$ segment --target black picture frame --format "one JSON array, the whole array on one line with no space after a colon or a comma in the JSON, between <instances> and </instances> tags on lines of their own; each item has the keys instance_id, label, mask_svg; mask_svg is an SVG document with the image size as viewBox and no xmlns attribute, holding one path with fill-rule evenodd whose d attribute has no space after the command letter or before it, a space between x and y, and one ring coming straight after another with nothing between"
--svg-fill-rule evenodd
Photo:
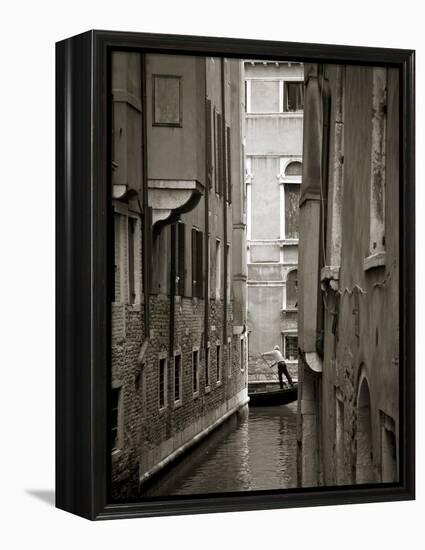
<instances>
[{"instance_id":1,"label":"black picture frame","mask_svg":"<svg viewBox=\"0 0 425 550\"><path fill-rule=\"evenodd\" d=\"M414 269L415 261L414 176L415 144L414 51L407 50L203 37L100 31L92 30L56 44L56 295L56 507L92 520L178 514L205 513L324 505L406 500L415 499L415 340L415 288ZM119 504L109 503L107 497L108 455L107 425L108 365L107 247L108 239L108 139L107 101L108 60L111 50L129 50L151 52L277 60L290 59L305 62L334 62L352 64L394 66L400 69L400 172L400 357L401 373L400 396L400 483L268 491L181 498L165 498Z\"/></svg>"}]
</instances>

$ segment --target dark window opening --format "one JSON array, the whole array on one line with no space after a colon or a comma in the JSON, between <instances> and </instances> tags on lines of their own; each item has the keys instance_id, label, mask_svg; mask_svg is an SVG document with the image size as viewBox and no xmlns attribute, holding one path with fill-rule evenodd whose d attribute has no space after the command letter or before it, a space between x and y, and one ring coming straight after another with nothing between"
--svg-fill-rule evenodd
<instances>
[{"instance_id":1,"label":"dark window opening","mask_svg":"<svg viewBox=\"0 0 425 550\"><path fill-rule=\"evenodd\" d=\"M134 304L136 299L135 280L135 235L136 219L128 217L128 266L129 274L128 272L129 294L129 303Z\"/></svg>"},{"instance_id":2,"label":"dark window opening","mask_svg":"<svg viewBox=\"0 0 425 550\"><path fill-rule=\"evenodd\" d=\"M174 401L179 401L181 398L181 355L176 355L174 359Z\"/></svg>"},{"instance_id":3,"label":"dark window opening","mask_svg":"<svg viewBox=\"0 0 425 550\"><path fill-rule=\"evenodd\" d=\"M199 386L198 355L198 351L196 350L192 352L192 374L193 378L192 381L193 393L197 393L199 390Z\"/></svg>"},{"instance_id":4,"label":"dark window opening","mask_svg":"<svg viewBox=\"0 0 425 550\"><path fill-rule=\"evenodd\" d=\"M285 338L285 359L292 361L294 361L298 359L298 339L296 335L286 335Z\"/></svg>"},{"instance_id":5,"label":"dark window opening","mask_svg":"<svg viewBox=\"0 0 425 550\"><path fill-rule=\"evenodd\" d=\"M298 285L297 274L297 270L293 270L287 275L286 288L286 305L287 309L296 309L298 305L297 297Z\"/></svg>"},{"instance_id":6,"label":"dark window opening","mask_svg":"<svg viewBox=\"0 0 425 550\"><path fill-rule=\"evenodd\" d=\"M112 451L117 450L119 445L118 422L119 424L119 406L120 400L121 388L112 388L111 391L111 441Z\"/></svg>"},{"instance_id":7,"label":"dark window opening","mask_svg":"<svg viewBox=\"0 0 425 550\"><path fill-rule=\"evenodd\" d=\"M192 230L192 297L202 298L203 294L203 233L194 228Z\"/></svg>"},{"instance_id":8,"label":"dark window opening","mask_svg":"<svg viewBox=\"0 0 425 550\"><path fill-rule=\"evenodd\" d=\"M222 346L218 345L216 347L216 379L218 383L221 379L221 347Z\"/></svg>"},{"instance_id":9,"label":"dark window opening","mask_svg":"<svg viewBox=\"0 0 425 550\"><path fill-rule=\"evenodd\" d=\"M205 386L208 387L210 386L209 367L209 348L207 348L205 356Z\"/></svg>"},{"instance_id":10,"label":"dark window opening","mask_svg":"<svg viewBox=\"0 0 425 550\"><path fill-rule=\"evenodd\" d=\"M302 111L304 104L304 82L285 82L285 111L290 112Z\"/></svg>"},{"instance_id":11,"label":"dark window opening","mask_svg":"<svg viewBox=\"0 0 425 550\"><path fill-rule=\"evenodd\" d=\"M160 359L159 370L160 368L159 375L159 408L163 408L165 406L166 402L166 359Z\"/></svg>"},{"instance_id":12,"label":"dark window opening","mask_svg":"<svg viewBox=\"0 0 425 550\"><path fill-rule=\"evenodd\" d=\"M177 295L181 296L185 296L185 280L186 276L185 261L185 225L182 221L177 224L177 245L176 249L177 255L177 259L176 263L177 269L177 284L176 289Z\"/></svg>"},{"instance_id":13,"label":"dark window opening","mask_svg":"<svg viewBox=\"0 0 425 550\"><path fill-rule=\"evenodd\" d=\"M287 183L285 186L285 237L291 239L295 239L299 237L299 207L300 185Z\"/></svg>"}]
</instances>

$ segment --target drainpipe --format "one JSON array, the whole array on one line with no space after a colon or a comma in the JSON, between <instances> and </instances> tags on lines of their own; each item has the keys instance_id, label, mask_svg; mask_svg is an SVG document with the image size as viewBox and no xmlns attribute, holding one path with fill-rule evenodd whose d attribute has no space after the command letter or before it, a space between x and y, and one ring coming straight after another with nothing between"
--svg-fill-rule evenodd
<instances>
[{"instance_id":1,"label":"drainpipe","mask_svg":"<svg viewBox=\"0 0 425 550\"><path fill-rule=\"evenodd\" d=\"M145 55L140 53L141 71L141 80L142 100L141 104L142 116L142 205L142 222L141 226L142 236L142 251L143 261L142 270L144 297L145 338L149 338L150 332L150 272L152 253L151 249L152 213L148 205L148 169L147 146L147 130L146 107L147 103L146 96L146 78Z\"/></svg>"},{"instance_id":2,"label":"drainpipe","mask_svg":"<svg viewBox=\"0 0 425 550\"><path fill-rule=\"evenodd\" d=\"M223 274L224 282L223 287L224 291L223 302L223 335L222 339L223 347L227 345L227 283L228 276L227 253L227 185L226 154L227 150L226 145L226 120L225 69L224 58L221 58L221 92L222 114L222 148L223 148L221 157L223 166L222 165L223 182L222 180L223 190L223 248L222 246L224 272Z\"/></svg>"},{"instance_id":3,"label":"drainpipe","mask_svg":"<svg viewBox=\"0 0 425 550\"><path fill-rule=\"evenodd\" d=\"M207 59L205 59L204 70L204 84L205 88L204 93L204 99L205 105L204 114L205 134L204 138L205 162L205 178L204 211L204 218L205 232L204 241L205 245L204 249L205 269L204 300L204 357L207 357L208 338L209 330L209 268L210 270L209 261L209 202L210 186L207 157L209 153L207 148L208 140L206 139L207 119L208 115L207 110L208 106L207 99L207 73L206 69L207 63Z\"/></svg>"}]
</instances>

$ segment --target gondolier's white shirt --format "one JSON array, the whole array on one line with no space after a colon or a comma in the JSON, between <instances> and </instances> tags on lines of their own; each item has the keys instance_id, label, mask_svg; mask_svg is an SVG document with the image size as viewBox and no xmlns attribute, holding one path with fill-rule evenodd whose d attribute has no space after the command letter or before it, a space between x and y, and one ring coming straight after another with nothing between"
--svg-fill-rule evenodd
<instances>
[{"instance_id":1,"label":"gondolier's white shirt","mask_svg":"<svg viewBox=\"0 0 425 550\"><path fill-rule=\"evenodd\" d=\"M284 361L284 358L282 354L279 350L274 350L266 352L265 352L261 355L265 356L269 356L272 357L275 362L278 363Z\"/></svg>"}]
</instances>

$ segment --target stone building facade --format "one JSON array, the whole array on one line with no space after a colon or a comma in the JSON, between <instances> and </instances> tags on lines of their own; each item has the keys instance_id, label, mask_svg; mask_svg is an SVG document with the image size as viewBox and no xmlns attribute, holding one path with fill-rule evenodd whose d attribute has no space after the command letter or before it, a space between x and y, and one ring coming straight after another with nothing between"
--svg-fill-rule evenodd
<instances>
[{"instance_id":1,"label":"stone building facade","mask_svg":"<svg viewBox=\"0 0 425 550\"><path fill-rule=\"evenodd\" d=\"M247 404L247 378L245 197L244 192L242 141L244 103L241 62L229 59L116 52L112 56L111 85L111 127L112 203L114 255L114 279L111 285L111 351L112 369L110 403L111 417L111 493L114 500L138 497L146 481L184 452L194 443Z\"/></svg>"},{"instance_id":2,"label":"stone building facade","mask_svg":"<svg viewBox=\"0 0 425 550\"><path fill-rule=\"evenodd\" d=\"M245 177L247 200L248 321L249 341L249 382L264 382L277 379L277 369L270 369L259 354L279 344L293 377L297 378L298 351L297 336L298 207L302 168L303 96L303 65L299 63L277 62L245 61L244 69L246 103L245 124Z\"/></svg>"},{"instance_id":3,"label":"stone building facade","mask_svg":"<svg viewBox=\"0 0 425 550\"><path fill-rule=\"evenodd\" d=\"M319 485L343 485L397 481L399 465L399 85L398 70L394 68L310 64L305 66L304 157L300 207L299 318L300 378L299 397L298 464L299 484L305 487Z\"/></svg>"}]
</instances>

